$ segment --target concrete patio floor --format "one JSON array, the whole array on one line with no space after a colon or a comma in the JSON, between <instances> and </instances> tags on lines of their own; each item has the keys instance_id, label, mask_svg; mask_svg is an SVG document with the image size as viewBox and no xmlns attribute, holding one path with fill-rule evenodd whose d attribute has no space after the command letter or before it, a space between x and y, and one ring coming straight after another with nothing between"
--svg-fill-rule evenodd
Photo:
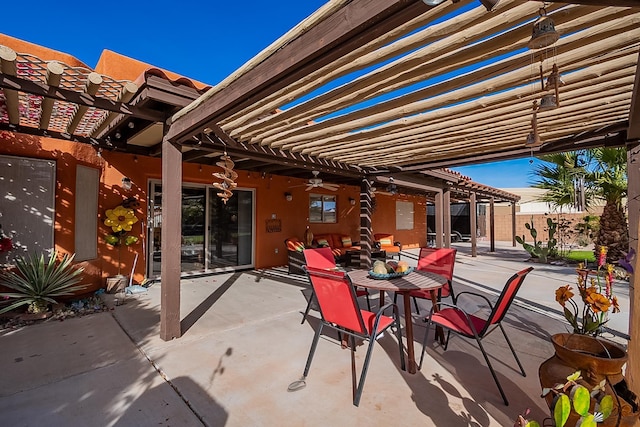
<instances>
[{"instance_id":1,"label":"concrete patio floor","mask_svg":"<svg viewBox=\"0 0 640 427\"><path fill-rule=\"evenodd\" d=\"M549 336L567 329L553 299L558 284L574 283L574 268L535 264L504 324L528 375L522 378L500 332L489 335L484 342L511 405L505 407L476 343L454 336L447 351L430 339L423 369L414 375L400 370L396 341L386 333L376 344L359 408L352 405L351 351L342 349L332 334L321 339L304 389L287 393L287 386L301 376L319 315L313 310L307 323L300 325L308 291L307 278L287 275L284 268L196 277L182 280L181 305L183 337L166 343L159 338L160 284L152 285L145 293L127 297L124 303L107 312L61 322L47 322L12 331L0 331L0 364L5 368L0 378L0 425L15 426L308 426L343 425L512 426L517 415L529 407L540 422L548 412L539 391L538 366L553 354ZM529 265L525 251L507 246L499 246L497 254L488 254L483 246L478 257L470 257L467 244L460 244L453 281L456 292L473 288L494 297L511 274ZM617 289L623 312L612 317L612 324L624 335L628 318L628 301L623 284ZM417 322L415 328L417 358L425 331L424 324ZM360 345L354 355L358 376L366 347ZM415 250L402 257L415 264ZM372 294L374 309L378 306L377 294ZM420 302L426 315L430 303ZM624 339L610 335L614 340L624 343ZM112 304L114 295L104 296Z\"/></svg>"}]
</instances>

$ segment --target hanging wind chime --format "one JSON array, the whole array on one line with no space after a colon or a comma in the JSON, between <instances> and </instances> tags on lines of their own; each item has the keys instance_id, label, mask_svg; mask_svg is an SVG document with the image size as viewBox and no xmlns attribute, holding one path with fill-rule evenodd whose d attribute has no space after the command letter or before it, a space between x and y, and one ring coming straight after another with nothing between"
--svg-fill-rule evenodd
<instances>
[{"instance_id":1,"label":"hanging wind chime","mask_svg":"<svg viewBox=\"0 0 640 427\"><path fill-rule=\"evenodd\" d=\"M533 102L533 116L531 122L531 131L527 137L526 146L532 147L541 145L542 143L538 130L537 115L538 111L545 111L557 108L559 105L559 89L564 83L561 79L555 59L545 84L544 71L544 63L546 58L547 48L554 45L560 38L559 34L555 29L555 25L552 19L548 17L545 7L539 9L539 15L533 25L532 35L527 47L533 50L545 49L540 54L540 64L539 68L540 76L541 92L548 92L543 94L539 103L535 100ZM555 58L555 48L553 52Z\"/></svg>"},{"instance_id":2,"label":"hanging wind chime","mask_svg":"<svg viewBox=\"0 0 640 427\"><path fill-rule=\"evenodd\" d=\"M213 182L213 187L221 191L216 194L226 204L228 200L233 194L232 190L238 186L235 181L239 175L233 170L234 163L225 151L223 155L219 158L222 160L215 164L223 169L222 173L219 172L213 173L213 176L223 181L221 183Z\"/></svg>"}]
</instances>

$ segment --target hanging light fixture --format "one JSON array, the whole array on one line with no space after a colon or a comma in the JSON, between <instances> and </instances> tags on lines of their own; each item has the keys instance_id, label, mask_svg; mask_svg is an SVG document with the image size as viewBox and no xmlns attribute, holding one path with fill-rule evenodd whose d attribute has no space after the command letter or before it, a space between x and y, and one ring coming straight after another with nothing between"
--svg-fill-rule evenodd
<instances>
[{"instance_id":1,"label":"hanging light fixture","mask_svg":"<svg viewBox=\"0 0 640 427\"><path fill-rule=\"evenodd\" d=\"M480 3L486 8L488 12L491 12L495 6L499 3L499 0L480 0Z\"/></svg>"},{"instance_id":2,"label":"hanging light fixture","mask_svg":"<svg viewBox=\"0 0 640 427\"><path fill-rule=\"evenodd\" d=\"M393 177L390 177L388 183L388 187L387 185L386 191L392 194L393 195L397 194L398 191L397 186L394 182L394 181Z\"/></svg>"},{"instance_id":3,"label":"hanging light fixture","mask_svg":"<svg viewBox=\"0 0 640 427\"><path fill-rule=\"evenodd\" d=\"M438 5L444 2L446 0L423 0L424 3L429 6L433 7Z\"/></svg>"},{"instance_id":4,"label":"hanging light fixture","mask_svg":"<svg viewBox=\"0 0 640 427\"><path fill-rule=\"evenodd\" d=\"M539 16L533 24L532 35L530 40L528 43L528 47L535 50L548 47L552 45L559 40L560 36L556 30L554 21L549 16L548 18L546 10L543 6L539 11Z\"/></svg>"},{"instance_id":5,"label":"hanging light fixture","mask_svg":"<svg viewBox=\"0 0 640 427\"><path fill-rule=\"evenodd\" d=\"M543 89L548 91L553 90L555 95L554 98L554 104L555 104L553 108L557 108L559 105L559 87L565 84L560 77L557 65L554 62L553 66L552 71L547 78L546 84L544 85ZM541 101L541 108L542 106L542 99Z\"/></svg>"},{"instance_id":6,"label":"hanging light fixture","mask_svg":"<svg viewBox=\"0 0 640 427\"><path fill-rule=\"evenodd\" d=\"M558 107L557 100L555 95L550 93L546 93L548 94L544 94L540 100L539 111L545 111L557 108Z\"/></svg>"}]
</instances>

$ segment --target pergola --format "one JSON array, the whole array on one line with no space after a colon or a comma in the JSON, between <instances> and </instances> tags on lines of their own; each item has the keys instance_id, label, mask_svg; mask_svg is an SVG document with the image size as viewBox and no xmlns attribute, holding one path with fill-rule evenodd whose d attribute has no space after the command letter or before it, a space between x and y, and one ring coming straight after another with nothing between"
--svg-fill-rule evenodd
<instances>
[{"instance_id":1,"label":"pergola","mask_svg":"<svg viewBox=\"0 0 640 427\"><path fill-rule=\"evenodd\" d=\"M328 3L203 96L171 118L162 146L164 205L175 208L163 210L163 247L179 240L180 218L180 182L170 178L180 175L183 156L193 156L192 150L218 157L223 151L246 158L268 156L283 168L306 167L341 176L361 177L361 242L369 242L370 176L393 176L396 180L435 168L606 145L630 147L629 166L638 160L640 128L638 53L640 42L640 1L627 0L552 2L542 11L540 1L502 0L490 12L475 0L447 1L432 7L419 0L336 0ZM640 332L633 326L638 314L633 308L640 299L633 289L638 280L634 276L632 292L628 375L636 392L640 376ZM177 254L162 261L163 305L179 303L180 262ZM534 51L528 47L535 18L550 15L561 38L553 44ZM640 173L637 167L629 167L629 213L632 241L637 243L639 211ZM562 81L556 108L532 113L546 91L545 80L556 64ZM165 340L180 334L176 310L163 311L160 334Z\"/></svg>"}]
</instances>

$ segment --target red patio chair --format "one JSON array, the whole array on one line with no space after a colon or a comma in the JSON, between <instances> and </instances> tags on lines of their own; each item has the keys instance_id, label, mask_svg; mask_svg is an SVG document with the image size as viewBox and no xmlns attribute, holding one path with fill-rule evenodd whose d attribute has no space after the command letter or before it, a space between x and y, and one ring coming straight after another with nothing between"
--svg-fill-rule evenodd
<instances>
[{"instance_id":1,"label":"red patio chair","mask_svg":"<svg viewBox=\"0 0 640 427\"><path fill-rule=\"evenodd\" d=\"M336 268L335 258L330 247L320 247L322 248L306 249L303 252L305 259L305 265L303 268L309 267L332 270ZM362 289L356 289L356 294L358 297L362 296L366 297L368 311L371 310L368 290ZM315 292L312 292L305 310L301 324L304 323L311 308L312 301L314 300Z\"/></svg>"},{"instance_id":2,"label":"red patio chair","mask_svg":"<svg viewBox=\"0 0 640 427\"><path fill-rule=\"evenodd\" d=\"M401 369L406 370L404 358L402 340L397 306L392 303L387 304L380 308L377 313L359 309L354 287L348 275L344 272L319 269L308 266L307 273L317 299L321 316L321 322L316 330L304 371L302 381L306 378L323 328L327 326L350 336L351 340L351 350L355 351L355 337L370 341L364 361L361 374L354 395L353 404L358 407L363 388L376 337L391 326L395 326L401 362ZM393 317L384 315L384 311L393 308Z\"/></svg>"},{"instance_id":3,"label":"red patio chair","mask_svg":"<svg viewBox=\"0 0 640 427\"><path fill-rule=\"evenodd\" d=\"M447 283L437 291L437 301L450 296L455 305L455 296L452 285L453 273L455 263L456 249L444 248L435 248L425 247L420 249L417 270L428 271L438 274L447 278ZM417 314L421 314L417 302L417 298L432 300L432 291L428 290L414 290L408 294L412 297ZM394 294L394 303L396 302L397 294Z\"/></svg>"},{"instance_id":4,"label":"red patio chair","mask_svg":"<svg viewBox=\"0 0 640 427\"><path fill-rule=\"evenodd\" d=\"M451 331L468 338L474 338L477 342L505 404L508 405L508 401L482 344L482 339L497 328L501 330L510 349L524 377L526 374L501 323L516 294L528 273L533 270L532 266L513 275L506 283L494 306L484 295L470 292L462 292L457 295L456 302L460 302L460 297L464 295L470 295L482 298L486 301L491 309L491 313L486 319L467 313L462 309L455 305L439 302L436 307L432 307L428 320L427 332L432 323L448 330L444 349L446 350L449 340ZM419 364L419 370L422 365L425 352L428 333L425 333L422 352Z\"/></svg>"}]
</instances>

